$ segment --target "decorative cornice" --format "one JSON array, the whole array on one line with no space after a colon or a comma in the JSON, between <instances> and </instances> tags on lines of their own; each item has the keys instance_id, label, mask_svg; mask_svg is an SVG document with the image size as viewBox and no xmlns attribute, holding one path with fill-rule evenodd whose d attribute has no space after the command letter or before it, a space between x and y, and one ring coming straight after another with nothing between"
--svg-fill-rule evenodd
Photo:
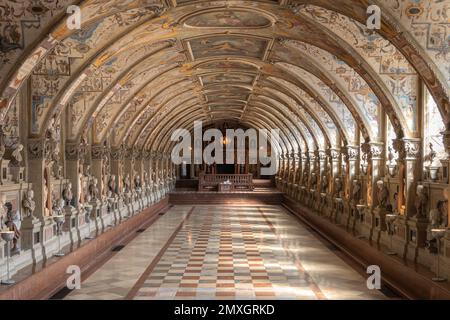
<instances>
[{"instance_id":1,"label":"decorative cornice","mask_svg":"<svg viewBox=\"0 0 450 320\"><path fill-rule=\"evenodd\" d=\"M142 159L143 153L142 155L142 150L140 149L134 148L133 151L133 159L139 160Z\"/></svg>"},{"instance_id":2,"label":"decorative cornice","mask_svg":"<svg viewBox=\"0 0 450 320\"><path fill-rule=\"evenodd\" d=\"M103 145L92 145L91 148L91 156L93 160L102 160L103 158L104 151L105 149Z\"/></svg>"},{"instance_id":3,"label":"decorative cornice","mask_svg":"<svg viewBox=\"0 0 450 320\"><path fill-rule=\"evenodd\" d=\"M111 156L111 160L118 161L123 159L123 151L124 151L122 147L112 147L110 151Z\"/></svg>"},{"instance_id":4,"label":"decorative cornice","mask_svg":"<svg viewBox=\"0 0 450 320\"><path fill-rule=\"evenodd\" d=\"M449 153L450 155L450 130L447 130L442 132L443 143L445 148L448 154Z\"/></svg>"},{"instance_id":5,"label":"decorative cornice","mask_svg":"<svg viewBox=\"0 0 450 320\"><path fill-rule=\"evenodd\" d=\"M336 149L335 149L329 148L331 149L327 149L329 150L329 154L330 158L334 161L339 160L340 154L341 154L340 150Z\"/></svg>"},{"instance_id":6,"label":"decorative cornice","mask_svg":"<svg viewBox=\"0 0 450 320\"><path fill-rule=\"evenodd\" d=\"M124 158L128 160L131 160L133 157L133 148L125 148L124 151Z\"/></svg>"},{"instance_id":7,"label":"decorative cornice","mask_svg":"<svg viewBox=\"0 0 450 320\"><path fill-rule=\"evenodd\" d=\"M397 139L393 140L393 145L394 149L399 155L399 160L417 160L420 158L421 152L421 139L417 138L405 138L401 139Z\"/></svg>"},{"instance_id":8,"label":"decorative cornice","mask_svg":"<svg viewBox=\"0 0 450 320\"><path fill-rule=\"evenodd\" d=\"M405 156L406 160L417 160L420 158L421 154L421 139L408 139L404 138L403 141L404 139Z\"/></svg>"},{"instance_id":9,"label":"decorative cornice","mask_svg":"<svg viewBox=\"0 0 450 320\"><path fill-rule=\"evenodd\" d=\"M144 160L150 160L152 158L152 154L151 150L143 150L143 156Z\"/></svg>"},{"instance_id":10,"label":"decorative cornice","mask_svg":"<svg viewBox=\"0 0 450 320\"><path fill-rule=\"evenodd\" d=\"M379 160L384 158L383 154L384 148L384 144L382 143L372 142L374 143L370 143L370 152L372 160Z\"/></svg>"},{"instance_id":11,"label":"decorative cornice","mask_svg":"<svg viewBox=\"0 0 450 320\"><path fill-rule=\"evenodd\" d=\"M319 160L320 161L325 161L327 157L327 152L323 150L317 150L317 157Z\"/></svg>"},{"instance_id":12,"label":"decorative cornice","mask_svg":"<svg viewBox=\"0 0 450 320\"><path fill-rule=\"evenodd\" d=\"M45 139L29 139L27 143L28 145L28 158L32 160L44 159L46 152L46 143Z\"/></svg>"},{"instance_id":13,"label":"decorative cornice","mask_svg":"<svg viewBox=\"0 0 450 320\"><path fill-rule=\"evenodd\" d=\"M65 156L67 160L80 160L84 154L84 146L81 144L73 142L66 142L65 145Z\"/></svg>"},{"instance_id":14,"label":"decorative cornice","mask_svg":"<svg viewBox=\"0 0 450 320\"><path fill-rule=\"evenodd\" d=\"M345 148L345 152L347 160L351 161L355 161L358 159L359 155L359 148L356 146L346 146Z\"/></svg>"}]
</instances>

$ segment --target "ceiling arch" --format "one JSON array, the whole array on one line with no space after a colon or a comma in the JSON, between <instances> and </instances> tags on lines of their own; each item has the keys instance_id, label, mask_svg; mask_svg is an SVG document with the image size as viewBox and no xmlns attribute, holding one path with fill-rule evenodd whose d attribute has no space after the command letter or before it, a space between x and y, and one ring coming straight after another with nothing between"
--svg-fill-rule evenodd
<instances>
[{"instance_id":1,"label":"ceiling arch","mask_svg":"<svg viewBox=\"0 0 450 320\"><path fill-rule=\"evenodd\" d=\"M448 90L448 68L443 64L445 45L429 46L419 33L417 23L402 14L406 8L402 3L385 14L381 30L369 32L364 25L366 1L326 1L322 0L280 1L165 1L96 1L79 1L82 14L82 31L68 30L62 15L64 6L72 3L67 1L43 11L39 19L40 33L33 33L19 46L13 46L11 35L4 30L0 59L9 61L1 68L0 87L1 93L0 114L3 121L24 82L28 81L31 92L29 137L43 137L49 124L65 112L70 120L67 139L77 141L89 130L93 143L101 143L106 140L113 146L124 144L144 148L160 146L174 125L184 123L176 118L213 122L229 119L248 124L279 127L284 137L283 149L295 149L302 145L309 149L333 147L357 143L361 134L366 141L379 141L383 117L387 115L398 137L416 137L420 123L417 102L420 94L412 86L422 80L431 91L445 120L449 125ZM416 17L431 30L438 24L447 28L440 15L433 22ZM11 26L25 19L26 13L21 17L9 17ZM384 0L374 1L384 9L392 6ZM14 8L14 1L7 0L7 6ZM379 59L383 49L386 59ZM341 28L332 28L333 21ZM404 29L413 26L411 33Z\"/></svg>"}]
</instances>

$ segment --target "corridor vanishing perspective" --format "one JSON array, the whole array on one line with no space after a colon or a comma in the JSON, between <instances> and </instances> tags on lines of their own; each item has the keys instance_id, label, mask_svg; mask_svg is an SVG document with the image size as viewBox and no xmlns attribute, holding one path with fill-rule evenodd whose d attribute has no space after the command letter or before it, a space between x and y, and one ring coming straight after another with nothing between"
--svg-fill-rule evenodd
<instances>
[{"instance_id":1,"label":"corridor vanishing perspective","mask_svg":"<svg viewBox=\"0 0 450 320\"><path fill-rule=\"evenodd\" d=\"M382 299L386 298L380 291L367 289L366 278L357 273L294 217L286 212L282 207L273 205L229 205L223 206L197 205L193 206L175 206L156 222L142 233L81 284L82 288L68 295L66 299L268 299Z\"/></svg>"},{"instance_id":2,"label":"corridor vanishing perspective","mask_svg":"<svg viewBox=\"0 0 450 320\"><path fill-rule=\"evenodd\" d=\"M137 306L139 300L195 300L250 299L295 300L383 300L450 299L450 67L450 0L0 0L0 300L124 300ZM167 306L181 301L144 302L149 305Z\"/></svg>"}]
</instances>

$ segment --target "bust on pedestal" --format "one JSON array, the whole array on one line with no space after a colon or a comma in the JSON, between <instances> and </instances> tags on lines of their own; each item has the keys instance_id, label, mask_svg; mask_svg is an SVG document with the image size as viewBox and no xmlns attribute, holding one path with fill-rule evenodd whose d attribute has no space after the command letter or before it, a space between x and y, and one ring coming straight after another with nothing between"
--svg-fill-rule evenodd
<instances>
[{"instance_id":1,"label":"bust on pedestal","mask_svg":"<svg viewBox=\"0 0 450 320\"><path fill-rule=\"evenodd\" d=\"M417 185L415 194L413 214L407 220L407 257L413 261L416 261L418 253L418 249L425 247L426 243L427 230L428 224L427 214L428 196L425 187L422 185Z\"/></svg>"},{"instance_id":2,"label":"bust on pedestal","mask_svg":"<svg viewBox=\"0 0 450 320\"><path fill-rule=\"evenodd\" d=\"M30 249L35 251L35 246L41 241L39 232L42 224L40 220L36 218L33 214L36 208L36 205L34 199L34 192L32 189L28 189L25 193L22 202L23 213L24 217L22 225L22 243L23 249Z\"/></svg>"}]
</instances>

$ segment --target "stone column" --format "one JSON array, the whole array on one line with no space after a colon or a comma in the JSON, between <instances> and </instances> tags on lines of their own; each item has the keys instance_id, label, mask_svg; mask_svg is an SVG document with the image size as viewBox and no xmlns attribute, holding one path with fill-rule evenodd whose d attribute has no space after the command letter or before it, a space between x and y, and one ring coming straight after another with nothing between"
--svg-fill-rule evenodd
<instances>
[{"instance_id":1,"label":"stone column","mask_svg":"<svg viewBox=\"0 0 450 320\"><path fill-rule=\"evenodd\" d=\"M303 202L306 196L307 192L308 183L309 167L309 153L306 151L300 155L302 160L301 161L301 172L299 184L299 192L297 198L300 202Z\"/></svg>"},{"instance_id":2,"label":"stone column","mask_svg":"<svg viewBox=\"0 0 450 320\"><path fill-rule=\"evenodd\" d=\"M143 158L143 154L141 150L135 149L133 150L134 166L134 170L137 176L138 174L140 178L142 181L143 177L144 169Z\"/></svg>"},{"instance_id":3,"label":"stone column","mask_svg":"<svg viewBox=\"0 0 450 320\"><path fill-rule=\"evenodd\" d=\"M342 199L340 194L342 191L342 189L340 191L336 189L337 185L336 179L339 179L341 188L343 185L340 162L341 154L339 149L334 148L330 148L328 151L328 156L330 160L331 165L330 176L330 180L329 182L331 186L330 191L331 199L329 206L329 212L331 220L337 224L340 220L340 215L342 211Z\"/></svg>"},{"instance_id":4,"label":"stone column","mask_svg":"<svg viewBox=\"0 0 450 320\"><path fill-rule=\"evenodd\" d=\"M356 221L354 220L358 217L356 206L358 203L352 200L353 190L354 185L353 181L356 179L359 172L359 148L356 146L346 146L345 151L345 156L348 165L347 170L347 186L346 190L347 196L347 201L344 213L345 213L347 219L346 226L348 228L350 227L352 231ZM362 194L362 190L360 190L359 194Z\"/></svg>"},{"instance_id":5,"label":"stone column","mask_svg":"<svg viewBox=\"0 0 450 320\"><path fill-rule=\"evenodd\" d=\"M102 145L92 145L91 148L91 172L94 178L96 178L98 182L98 189L100 197L104 194L105 190L104 190L106 186L104 185L103 180L103 164L104 166L103 158L105 150L105 147Z\"/></svg>"},{"instance_id":6,"label":"stone column","mask_svg":"<svg viewBox=\"0 0 450 320\"><path fill-rule=\"evenodd\" d=\"M383 177L384 147L383 143L378 142L363 143L361 147L364 153L368 154L367 184L367 207L363 214L364 214L361 230L362 235L370 241L372 240L373 232L375 225L374 213L373 210L378 205L377 198L377 181Z\"/></svg>"},{"instance_id":7,"label":"stone column","mask_svg":"<svg viewBox=\"0 0 450 320\"><path fill-rule=\"evenodd\" d=\"M399 209L401 215L395 220L395 235L396 245L394 249L403 257L406 257L411 260L416 261L418 256L419 248L425 247L426 235L428 223L428 219L419 217L415 215L416 213L414 204L416 196L416 188L419 182L422 178L422 163L421 158L422 152L421 143L421 139L417 138L403 138L394 141L394 147L399 154L399 166L400 192L399 197L402 205Z\"/></svg>"},{"instance_id":8,"label":"stone column","mask_svg":"<svg viewBox=\"0 0 450 320\"><path fill-rule=\"evenodd\" d=\"M292 185L291 192L290 196L295 199L297 196L299 189L301 173L301 153L297 151L294 155L294 176L292 180Z\"/></svg>"},{"instance_id":9,"label":"stone column","mask_svg":"<svg viewBox=\"0 0 450 320\"><path fill-rule=\"evenodd\" d=\"M82 175L83 177L82 170L85 154L85 146L75 142L65 142L65 155L66 177L72 186L73 199L71 204L72 206L64 206L65 220L64 227L65 231L70 231L69 236L70 234L71 243L74 244L80 240L82 231L80 229L85 223L85 218L83 204Z\"/></svg>"},{"instance_id":10,"label":"stone column","mask_svg":"<svg viewBox=\"0 0 450 320\"><path fill-rule=\"evenodd\" d=\"M278 172L275 179L276 183L276 187L281 190L282 186L282 181L284 174L285 160L285 156L283 152L280 155L280 164Z\"/></svg>"},{"instance_id":11,"label":"stone column","mask_svg":"<svg viewBox=\"0 0 450 320\"><path fill-rule=\"evenodd\" d=\"M92 213L92 217L95 223L97 234L105 230L107 224L103 216L107 213L107 203L105 203L105 199L103 196L105 192L105 186L103 182L103 169L104 163L103 158L105 150L104 146L99 144L91 145L91 171L93 178L97 180L98 195L97 199L91 198L91 205L93 206ZM94 183L92 180L90 184Z\"/></svg>"},{"instance_id":12,"label":"stone column","mask_svg":"<svg viewBox=\"0 0 450 320\"><path fill-rule=\"evenodd\" d=\"M323 193L322 190L322 182L325 176L327 176L327 170L329 162L329 155L327 151L322 150L318 150L316 154L318 163L317 178L317 195L315 199L316 203L315 203L314 207L320 214L324 214L329 212L329 208L327 198L329 195L327 192Z\"/></svg>"},{"instance_id":13,"label":"stone column","mask_svg":"<svg viewBox=\"0 0 450 320\"><path fill-rule=\"evenodd\" d=\"M53 235L53 231L51 222L45 215L44 205L49 196L45 195L43 183L45 164L45 140L41 139L29 139L27 156L28 160L28 180L33 186L35 206L34 217L24 217L23 220L21 229L22 235L21 244L23 249L31 249L32 251L33 259L38 260L43 256L43 248L44 240L49 240ZM52 234L48 234L51 230Z\"/></svg>"},{"instance_id":14,"label":"stone column","mask_svg":"<svg viewBox=\"0 0 450 320\"><path fill-rule=\"evenodd\" d=\"M74 199L73 204L77 209L80 205L82 192L82 187L80 179L80 168L82 167L84 159L84 151L80 144L76 142L66 142L65 149L66 178L72 183L72 190Z\"/></svg>"},{"instance_id":15,"label":"stone column","mask_svg":"<svg viewBox=\"0 0 450 320\"><path fill-rule=\"evenodd\" d=\"M447 188L443 191L444 197L447 202L447 227L446 225L447 230L445 236L441 241L443 244L441 250L443 259L443 265L440 270L447 270L444 274L448 279L450 276L450 218L450 207L448 204L448 195L450 195L450 184L447 184ZM450 155L450 130L443 131L443 141L448 155ZM444 219L444 217L441 218Z\"/></svg>"},{"instance_id":16,"label":"stone column","mask_svg":"<svg viewBox=\"0 0 450 320\"><path fill-rule=\"evenodd\" d=\"M123 188L123 181L124 177L123 172L123 164L124 150L122 146L112 147L110 151L110 165L111 175L115 177L115 185L117 196L116 204L114 209L115 221L116 224L120 223L125 215L126 208L125 208Z\"/></svg>"},{"instance_id":17,"label":"stone column","mask_svg":"<svg viewBox=\"0 0 450 320\"><path fill-rule=\"evenodd\" d=\"M311 209L314 209L315 204L319 186L320 174L319 156L320 156L319 150L316 150L312 152L311 151L309 156L311 165L310 165L309 188L308 190L309 194L309 199L308 204Z\"/></svg>"},{"instance_id":18,"label":"stone column","mask_svg":"<svg viewBox=\"0 0 450 320\"><path fill-rule=\"evenodd\" d=\"M45 214L45 204L50 196L45 194L43 182L44 182L44 171L46 167L45 162L45 153L46 143L44 139L28 139L28 168L29 166L28 174L29 182L33 183L34 193L34 197L36 208L34 215L42 221L44 220Z\"/></svg>"},{"instance_id":19,"label":"stone column","mask_svg":"<svg viewBox=\"0 0 450 320\"><path fill-rule=\"evenodd\" d=\"M129 177L131 186L131 189L134 189L134 183L133 185L134 177L134 163L133 154L134 156L133 148L127 148L125 149L124 160L124 175Z\"/></svg>"},{"instance_id":20,"label":"stone column","mask_svg":"<svg viewBox=\"0 0 450 320\"><path fill-rule=\"evenodd\" d=\"M122 192L123 182L123 175L121 163L123 160L123 154L124 156L123 149L120 147L115 147L111 149L111 174L115 176L116 178L116 184L117 192L120 193Z\"/></svg>"}]
</instances>

